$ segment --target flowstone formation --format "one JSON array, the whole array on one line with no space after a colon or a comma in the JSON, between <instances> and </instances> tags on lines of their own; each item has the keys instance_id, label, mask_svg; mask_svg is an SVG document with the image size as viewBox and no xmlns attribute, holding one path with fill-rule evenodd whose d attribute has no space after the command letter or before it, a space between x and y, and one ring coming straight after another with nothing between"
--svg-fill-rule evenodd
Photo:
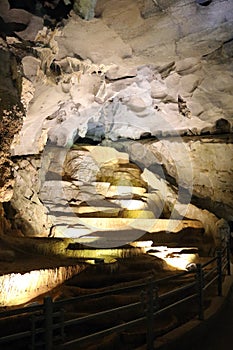
<instances>
[{"instance_id":1,"label":"flowstone formation","mask_svg":"<svg viewBox=\"0 0 233 350\"><path fill-rule=\"evenodd\" d=\"M15 162L15 185L13 198L5 207L13 227L28 236L51 236L64 233L64 229L72 235L93 234L89 216L107 219L111 217L127 220L132 215L139 220L165 219L169 220L198 219L207 234L217 245L221 239L219 219L232 222L232 184L233 76L232 72L233 58L233 4L231 0L213 1L206 6L202 6L196 2L178 1L111 1L99 0L95 1L58 1L38 2L34 9L9 9L8 1L4 1L4 22L13 21L13 10L26 27L16 27L15 35L5 35L7 44L22 63L23 81L21 99L24 103L26 114L21 131L15 135L11 148L11 155ZM108 163L105 158L107 153L102 149L103 165L96 162L91 146L77 145L87 141L115 150L120 153ZM25 32L37 17L36 31L27 36ZM68 10L74 8L62 18L57 8L62 5ZM117 186L126 187L130 182L131 192L120 194ZM136 208L130 211L125 207L130 197ZM141 231L142 227L130 225L128 220L127 228ZM143 221L143 233L150 232L147 224ZM92 164L91 170L84 165ZM94 180L89 178L94 171ZM106 201L112 205L105 206ZM162 230L169 231L168 226Z\"/></svg>"}]
</instances>

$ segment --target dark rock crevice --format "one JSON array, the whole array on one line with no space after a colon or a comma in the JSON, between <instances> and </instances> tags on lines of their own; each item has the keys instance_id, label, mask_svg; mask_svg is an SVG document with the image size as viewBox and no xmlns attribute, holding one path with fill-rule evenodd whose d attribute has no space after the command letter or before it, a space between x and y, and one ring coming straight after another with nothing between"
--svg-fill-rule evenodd
<instances>
[{"instance_id":1,"label":"dark rock crevice","mask_svg":"<svg viewBox=\"0 0 233 350\"><path fill-rule=\"evenodd\" d=\"M10 147L15 134L17 134L21 128L25 114L23 106L20 100L21 90L21 71L15 56L5 49L0 47L0 125L0 158L1 172L0 176L1 180L0 185L0 201L10 200L13 190L14 178L10 151Z\"/></svg>"}]
</instances>

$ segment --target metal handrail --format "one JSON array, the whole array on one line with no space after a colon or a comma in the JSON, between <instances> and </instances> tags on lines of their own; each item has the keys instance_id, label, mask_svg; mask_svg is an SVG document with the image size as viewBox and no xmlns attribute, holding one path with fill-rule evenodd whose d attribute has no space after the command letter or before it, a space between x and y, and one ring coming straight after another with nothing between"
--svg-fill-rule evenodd
<instances>
[{"instance_id":1,"label":"metal handrail","mask_svg":"<svg viewBox=\"0 0 233 350\"><path fill-rule=\"evenodd\" d=\"M42 304L40 305L36 305L20 308L16 308L9 310L0 311L0 318L15 316L20 315L22 316L24 314L35 313L41 311L43 311L44 307L44 305Z\"/></svg>"},{"instance_id":2,"label":"metal handrail","mask_svg":"<svg viewBox=\"0 0 233 350\"><path fill-rule=\"evenodd\" d=\"M9 310L0 312L0 318L3 318L16 316L31 315L33 320L33 325L29 331L24 331L10 335L0 337L0 343L8 343L19 339L32 337L31 349L35 349L35 340L38 335L44 333L45 336L43 342L46 350L52 350L53 346L53 330L59 330L62 335L61 349L65 348L71 345L77 345L87 341L94 340L100 337L127 329L142 322L146 323L147 335L147 349L153 349L152 344L154 340L153 329L153 321L155 317L171 309L196 297L198 297L199 312L198 313L200 321L204 319L204 293L217 279L218 295L222 295L222 278L224 271L230 272L229 249L227 246L213 258L203 264L197 264L197 271L185 271L177 274L164 277L158 280L153 280L152 277L148 277L145 282L104 291L67 299L60 301L53 302L50 297L44 298L44 305L38 305L28 306L24 308ZM139 300L132 303L102 311L92 314L71 319L64 321L64 311L61 312L60 307L66 305L75 303L79 301L89 300L115 294L122 294L134 290L143 291L143 295L138 294ZM65 342L64 337L64 329L74 325L102 318L120 311L136 310L138 311L142 308L136 319L125 322L106 329L101 330L93 334L86 335L76 339L70 340ZM193 280L184 281L185 285L174 289L158 296L158 286L166 282L176 280L191 273L193 276ZM172 302L172 298L181 293L180 299ZM210 269L205 269L211 264L216 261L216 266ZM169 304L164 306L159 306L160 302L165 302L169 300ZM40 321L40 327L36 327L36 321ZM55 320L62 314L63 315L60 321ZM192 291L192 286L197 290L194 294ZM187 291L186 295L182 297L184 291ZM213 274L213 278L209 279Z\"/></svg>"},{"instance_id":3,"label":"metal handrail","mask_svg":"<svg viewBox=\"0 0 233 350\"><path fill-rule=\"evenodd\" d=\"M214 267L210 270L208 272L204 272L204 277L208 277L212 274L217 271L217 266Z\"/></svg>"},{"instance_id":4,"label":"metal handrail","mask_svg":"<svg viewBox=\"0 0 233 350\"><path fill-rule=\"evenodd\" d=\"M159 295L159 300L162 300L170 298L172 296L174 296L180 292L187 290L190 288L195 286L196 284L196 282L192 282L187 285L177 288L171 291L165 293L160 296Z\"/></svg>"},{"instance_id":5,"label":"metal handrail","mask_svg":"<svg viewBox=\"0 0 233 350\"><path fill-rule=\"evenodd\" d=\"M82 344L87 341L90 340L95 340L103 336L109 335L110 334L128 329L130 327L137 325L146 320L146 317L144 316L134 320L130 321L126 323L115 326L101 331L97 332L94 334L89 335L76 339L70 341L63 344L62 345L62 349L68 346Z\"/></svg>"},{"instance_id":6,"label":"metal handrail","mask_svg":"<svg viewBox=\"0 0 233 350\"><path fill-rule=\"evenodd\" d=\"M217 275L213 278L207 283L205 285L203 288L204 292L210 285L214 284L212 283L218 279L218 275Z\"/></svg>"},{"instance_id":7,"label":"metal handrail","mask_svg":"<svg viewBox=\"0 0 233 350\"><path fill-rule=\"evenodd\" d=\"M181 304L182 303L190 300L197 296L197 293L194 293L190 295L175 302L166 306L161 309L160 309L155 312L154 311L154 316L160 315L160 314L164 313L164 312L169 310L174 307Z\"/></svg>"},{"instance_id":8,"label":"metal handrail","mask_svg":"<svg viewBox=\"0 0 233 350\"><path fill-rule=\"evenodd\" d=\"M95 293L88 294L63 300L54 302L54 306L63 306L67 304L76 302L80 301L89 300L87 299L102 297L108 295L131 291L135 290L139 290L145 288L148 284L149 281L151 281L151 276L145 279L148 281L142 283L129 286L126 286L122 287ZM154 281L152 281L152 283L157 285L161 283L166 282L170 280L174 280L185 275L187 275L191 273L190 271L184 271L182 272L177 274L164 277Z\"/></svg>"},{"instance_id":9,"label":"metal handrail","mask_svg":"<svg viewBox=\"0 0 233 350\"><path fill-rule=\"evenodd\" d=\"M6 343L10 341L17 340L24 338L30 337L31 335L31 331L26 331L22 332L19 332L11 335L3 336L5 337L0 337L0 343Z\"/></svg>"},{"instance_id":10,"label":"metal handrail","mask_svg":"<svg viewBox=\"0 0 233 350\"><path fill-rule=\"evenodd\" d=\"M113 313L117 311L127 311L133 308L133 309L139 306L143 306L141 302L137 302L135 303L129 304L115 308L104 311L103 311L89 315L80 317L66 321L64 322L64 326L68 326L72 325L77 324L95 319L100 317L103 316L111 315Z\"/></svg>"},{"instance_id":11,"label":"metal handrail","mask_svg":"<svg viewBox=\"0 0 233 350\"><path fill-rule=\"evenodd\" d=\"M209 265L213 262L217 260L217 257L215 257L205 263L201 264L202 266L202 268L204 268Z\"/></svg>"},{"instance_id":12,"label":"metal handrail","mask_svg":"<svg viewBox=\"0 0 233 350\"><path fill-rule=\"evenodd\" d=\"M149 282L144 282L144 283L128 286L112 289L101 292L93 293L80 296L54 302L54 306L63 306L67 304L83 301L94 298L103 297L107 295L109 295L136 290L142 289L146 287L148 283ZM150 277L146 279L149 281L150 279Z\"/></svg>"}]
</instances>

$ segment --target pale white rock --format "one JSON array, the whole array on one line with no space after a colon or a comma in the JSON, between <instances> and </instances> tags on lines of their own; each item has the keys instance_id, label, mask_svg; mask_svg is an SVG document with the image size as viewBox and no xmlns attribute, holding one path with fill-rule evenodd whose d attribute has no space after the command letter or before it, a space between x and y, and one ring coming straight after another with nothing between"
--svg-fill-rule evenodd
<instances>
[{"instance_id":1,"label":"pale white rock","mask_svg":"<svg viewBox=\"0 0 233 350\"><path fill-rule=\"evenodd\" d=\"M167 87L164 82L165 81L154 80L150 83L151 85L151 97L155 99L163 99L167 96L168 92Z\"/></svg>"},{"instance_id":2,"label":"pale white rock","mask_svg":"<svg viewBox=\"0 0 233 350\"><path fill-rule=\"evenodd\" d=\"M170 175L176 178L177 183L191 190L200 198L210 197L214 201L223 203L228 207L222 215L231 219L230 208L232 208L231 182L230 177L232 177L232 168L231 164L233 164L232 151L232 143L225 144L224 142L212 142L211 139L206 139L205 142L197 141L189 141L185 142L176 140L171 141L162 140L153 144L150 150L156 154L164 165Z\"/></svg>"},{"instance_id":3,"label":"pale white rock","mask_svg":"<svg viewBox=\"0 0 233 350\"><path fill-rule=\"evenodd\" d=\"M197 116L197 117L201 115L204 111L205 107L204 108L203 104L199 103L197 100L193 101L194 100L190 100L188 101L187 102L187 107L188 107L190 111L193 116Z\"/></svg>"},{"instance_id":4,"label":"pale white rock","mask_svg":"<svg viewBox=\"0 0 233 350\"><path fill-rule=\"evenodd\" d=\"M70 83L70 94L73 102L76 103L81 103L82 107L86 108L90 106L94 101L94 97L100 88L101 86L101 79L98 75L93 76L89 74L81 74L79 78L74 72L71 76Z\"/></svg>"},{"instance_id":5,"label":"pale white rock","mask_svg":"<svg viewBox=\"0 0 233 350\"><path fill-rule=\"evenodd\" d=\"M45 86L43 83L38 85L35 92L33 101L31 101L29 110L28 111L27 117L20 132L15 144L12 149L12 154L16 154L20 155L25 154L36 154L43 150L43 148L46 143L47 139L46 135L49 128L49 122L45 119L48 117L59 109L59 102L61 102L61 97L65 103L67 99L67 95L63 93L59 86L54 87L52 86ZM47 122L47 127L46 129L42 126L46 120ZM43 135L44 130L46 133ZM51 122L53 125L53 120Z\"/></svg>"},{"instance_id":6,"label":"pale white rock","mask_svg":"<svg viewBox=\"0 0 233 350\"><path fill-rule=\"evenodd\" d=\"M157 51L157 58L156 62L168 62L174 57L175 51L175 42L179 37L178 26L167 17L162 14L156 21L150 22L144 27L144 31L140 33L129 41L135 53L138 55L146 56L146 54L156 57L155 54ZM167 50L167 55L165 55L165 46Z\"/></svg>"},{"instance_id":7,"label":"pale white rock","mask_svg":"<svg viewBox=\"0 0 233 350\"><path fill-rule=\"evenodd\" d=\"M217 28L223 23L228 21L232 21L233 16L232 11L233 8L232 3L227 0L222 0L224 1L211 3L211 6L206 7L204 6L200 6L195 2L184 4L182 1L183 6L178 6L174 2L170 8L171 14L179 27L180 31L184 37L188 37L190 34L203 32ZM202 35L200 42L204 39Z\"/></svg>"},{"instance_id":8,"label":"pale white rock","mask_svg":"<svg viewBox=\"0 0 233 350\"><path fill-rule=\"evenodd\" d=\"M117 186L111 185L107 193L107 198L124 198L124 197L128 198L132 198L134 194L135 195L140 195L142 196L146 191L146 189L141 187L129 186Z\"/></svg>"},{"instance_id":9,"label":"pale white rock","mask_svg":"<svg viewBox=\"0 0 233 350\"><path fill-rule=\"evenodd\" d=\"M113 203L118 205L122 208L124 208L130 210L139 210L148 209L148 204L141 200L129 199L109 199L110 203Z\"/></svg>"},{"instance_id":10,"label":"pale white rock","mask_svg":"<svg viewBox=\"0 0 233 350\"><path fill-rule=\"evenodd\" d=\"M100 63L104 60L108 60L111 64L111 56L117 56L122 58L132 56L132 50L129 45L125 44L117 34L101 21L96 19L88 22L82 21L79 17L72 13L72 16L64 29L62 37L57 37L59 48L59 52L56 57L57 59L61 59L67 56L73 56L76 54L84 59L90 58L94 63ZM87 41L89 45L86 45Z\"/></svg>"},{"instance_id":11,"label":"pale white rock","mask_svg":"<svg viewBox=\"0 0 233 350\"><path fill-rule=\"evenodd\" d=\"M190 95L198 86L200 81L199 77L194 74L187 74L189 75L182 76L182 77L179 83L179 91L178 89L179 94L180 94L185 97L186 96Z\"/></svg>"},{"instance_id":12,"label":"pale white rock","mask_svg":"<svg viewBox=\"0 0 233 350\"><path fill-rule=\"evenodd\" d=\"M142 98L140 97L132 96L127 103L127 105L130 109L131 110L137 112L141 112L146 109L147 105L146 101Z\"/></svg>"},{"instance_id":13,"label":"pale white rock","mask_svg":"<svg viewBox=\"0 0 233 350\"><path fill-rule=\"evenodd\" d=\"M204 75L201 84L201 88L209 92L211 92L218 91L222 93L232 94L233 93L232 89L233 83L233 78L232 74L229 74L229 72L225 71L223 66L222 68L215 64L208 68L208 74Z\"/></svg>"},{"instance_id":14,"label":"pale white rock","mask_svg":"<svg viewBox=\"0 0 233 350\"><path fill-rule=\"evenodd\" d=\"M108 96L107 91L106 84L104 80L101 83L97 92L95 95L94 100L99 103L101 104L105 102L106 101Z\"/></svg>"},{"instance_id":15,"label":"pale white rock","mask_svg":"<svg viewBox=\"0 0 233 350\"><path fill-rule=\"evenodd\" d=\"M40 60L32 56L27 56L23 57L22 61L24 73L27 78L32 81L34 81L38 75L38 71L40 66Z\"/></svg>"},{"instance_id":16,"label":"pale white rock","mask_svg":"<svg viewBox=\"0 0 233 350\"><path fill-rule=\"evenodd\" d=\"M133 77L137 76L137 69L134 67L127 67L115 65L113 65L107 70L106 74L106 78L110 80L115 80L124 78L129 77Z\"/></svg>"},{"instance_id":17,"label":"pale white rock","mask_svg":"<svg viewBox=\"0 0 233 350\"><path fill-rule=\"evenodd\" d=\"M80 191L76 186L71 183L67 181L62 181L52 180L50 181L45 181L42 185L40 189L40 199L43 201L50 201L54 203L55 204L59 204L60 200L64 200L68 202L70 200L73 198L78 198Z\"/></svg>"},{"instance_id":18,"label":"pale white rock","mask_svg":"<svg viewBox=\"0 0 233 350\"><path fill-rule=\"evenodd\" d=\"M202 40L200 40L200 33L198 32L185 36L178 41L176 47L177 53L183 57L191 57L189 56L198 57L205 55L210 54L216 50L221 46L223 41L227 41L231 38L233 25L231 19L229 22L227 21L214 28L209 28L202 32ZM193 69L189 70L189 73L193 73L195 71L199 68L194 66ZM233 7L232 2L231 5L230 3L232 13ZM229 5L229 1L226 0L225 3L227 2Z\"/></svg>"},{"instance_id":19,"label":"pale white rock","mask_svg":"<svg viewBox=\"0 0 233 350\"><path fill-rule=\"evenodd\" d=\"M119 152L115 149L111 147L106 147L96 146L98 147L87 146L86 148L90 153L90 155L99 167L105 164L125 164L129 163L129 156L127 153Z\"/></svg>"},{"instance_id":20,"label":"pale white rock","mask_svg":"<svg viewBox=\"0 0 233 350\"><path fill-rule=\"evenodd\" d=\"M176 61L176 70L180 75L189 74L190 74L200 69L201 67L201 61L199 58L193 57L189 57L179 61Z\"/></svg>"},{"instance_id":21,"label":"pale white rock","mask_svg":"<svg viewBox=\"0 0 233 350\"><path fill-rule=\"evenodd\" d=\"M200 7L195 2L175 3L170 0L159 4L167 11L158 11L157 7L151 4L156 10L150 18L142 18L142 3L131 0L117 2L111 1L98 3L103 17L86 22L73 14L59 31L42 30L37 39L46 44L46 48L37 47L39 75L40 83L35 77L37 60L27 57L23 58L25 74L33 80L35 94L28 106L28 112L20 135L12 148L12 155L38 154L46 146L42 155L44 167L49 169L49 176L62 176L64 156L56 151L54 155L58 160L49 166L45 156L48 146L45 141L66 147L59 147L67 152L73 143L83 137L89 137L100 142L103 137L106 141L132 138L133 144L127 150L131 160L140 166L151 193L143 192L143 201L154 208L153 212L157 215L157 209L162 208L163 213L172 219L186 215L195 218L200 216L207 233L211 238L215 220L211 213L178 201L179 194L183 200L183 186L196 195L203 206L207 205L205 199L219 215L232 221L232 145L229 141L220 142L212 137L212 141L184 141L179 136L206 133L216 134L233 130L232 67L231 43L233 23L233 2L225 0L212 2L210 6ZM86 152L69 167L70 174L78 181L76 188L68 187L68 197L74 205L83 201L96 202L96 207L107 204L105 197L108 193L118 197L120 190L111 191L109 182L98 189L95 183L100 164L119 162L119 157L97 157L98 162L88 159ZM20 222L20 215L28 224L24 231L29 233L31 224L33 234L46 234L48 226L47 212L36 197L40 180L31 175L32 171L25 165L25 173L19 171L15 193L12 205L23 208L16 218L16 223ZM46 76L54 59L60 65L62 74L58 77ZM176 180L178 193L174 192L164 180L163 168ZM47 192L60 200L57 212L64 206L69 209L66 198L57 190ZM188 118L179 111L178 94L184 99L192 118ZM156 135L159 141L147 144L138 140L143 135ZM58 220L74 223L76 216L69 218L66 211ZM123 207L134 195L128 191L122 191L124 201ZM9 10L9 2L1 1L1 9ZM160 202L160 190L165 192L162 207ZM26 184L33 188L33 193L26 191ZM160 140L161 136L172 136L166 140ZM47 207L56 211L56 205ZM33 216L36 222L30 221Z\"/></svg>"},{"instance_id":22,"label":"pale white rock","mask_svg":"<svg viewBox=\"0 0 233 350\"><path fill-rule=\"evenodd\" d=\"M100 169L97 163L91 155L87 152L72 152L73 155L70 162L68 157L65 164L64 165L67 174L73 179L75 179L84 183L90 183L94 181L96 181L96 177L99 170Z\"/></svg>"},{"instance_id":23,"label":"pale white rock","mask_svg":"<svg viewBox=\"0 0 233 350\"><path fill-rule=\"evenodd\" d=\"M147 193L143 195L146 199L147 204L149 209L153 212L155 218L160 218L165 206L165 202L164 193L162 193L158 190L151 193Z\"/></svg>"},{"instance_id":24,"label":"pale white rock","mask_svg":"<svg viewBox=\"0 0 233 350\"><path fill-rule=\"evenodd\" d=\"M156 197L159 202L163 202L166 200L167 192L167 186L164 181L155 174L145 168L141 176L144 181L147 182L149 186L153 189L158 191L158 198L156 193L152 196L151 193L149 197Z\"/></svg>"},{"instance_id":25,"label":"pale white rock","mask_svg":"<svg viewBox=\"0 0 233 350\"><path fill-rule=\"evenodd\" d=\"M140 13L137 2L130 0L121 0L117 2L111 0L104 3L102 13L102 17L105 23L112 28L123 37L127 33L131 33L133 34L135 30L143 24L143 20ZM121 9L119 12L119 7Z\"/></svg>"},{"instance_id":26,"label":"pale white rock","mask_svg":"<svg viewBox=\"0 0 233 350\"><path fill-rule=\"evenodd\" d=\"M180 79L181 79L180 75L175 72L173 72L165 79L165 83L167 87L167 89L169 92L169 94L171 89L175 89L178 90L178 87L180 83Z\"/></svg>"},{"instance_id":27,"label":"pale white rock","mask_svg":"<svg viewBox=\"0 0 233 350\"><path fill-rule=\"evenodd\" d=\"M104 196L105 198L106 196L110 186L110 183L106 182L96 182L92 184L94 185L92 186L94 186L97 193Z\"/></svg>"}]
</instances>

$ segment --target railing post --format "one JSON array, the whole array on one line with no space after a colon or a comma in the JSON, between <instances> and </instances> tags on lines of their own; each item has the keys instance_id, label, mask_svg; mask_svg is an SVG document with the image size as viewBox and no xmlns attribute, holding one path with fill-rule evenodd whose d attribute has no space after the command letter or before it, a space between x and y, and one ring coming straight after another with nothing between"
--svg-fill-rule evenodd
<instances>
[{"instance_id":1,"label":"railing post","mask_svg":"<svg viewBox=\"0 0 233 350\"><path fill-rule=\"evenodd\" d=\"M146 310L147 314L147 350L153 350L154 348L153 344L154 340L154 332L153 327L154 315L153 317L154 309L154 302L153 287L153 283L151 279L148 283L147 300Z\"/></svg>"},{"instance_id":2,"label":"railing post","mask_svg":"<svg viewBox=\"0 0 233 350\"><path fill-rule=\"evenodd\" d=\"M217 263L218 279L218 296L222 296L222 251L218 250L220 251L217 251Z\"/></svg>"},{"instance_id":3,"label":"railing post","mask_svg":"<svg viewBox=\"0 0 233 350\"><path fill-rule=\"evenodd\" d=\"M52 350L53 344L53 303L51 297L45 297L44 299L44 303L45 321L45 350Z\"/></svg>"},{"instance_id":4,"label":"railing post","mask_svg":"<svg viewBox=\"0 0 233 350\"><path fill-rule=\"evenodd\" d=\"M199 311L198 314L199 320L204 320L204 292L203 288L204 284L204 278L203 274L202 265L200 264L196 264L197 268L196 273L197 286L198 296Z\"/></svg>"}]
</instances>

